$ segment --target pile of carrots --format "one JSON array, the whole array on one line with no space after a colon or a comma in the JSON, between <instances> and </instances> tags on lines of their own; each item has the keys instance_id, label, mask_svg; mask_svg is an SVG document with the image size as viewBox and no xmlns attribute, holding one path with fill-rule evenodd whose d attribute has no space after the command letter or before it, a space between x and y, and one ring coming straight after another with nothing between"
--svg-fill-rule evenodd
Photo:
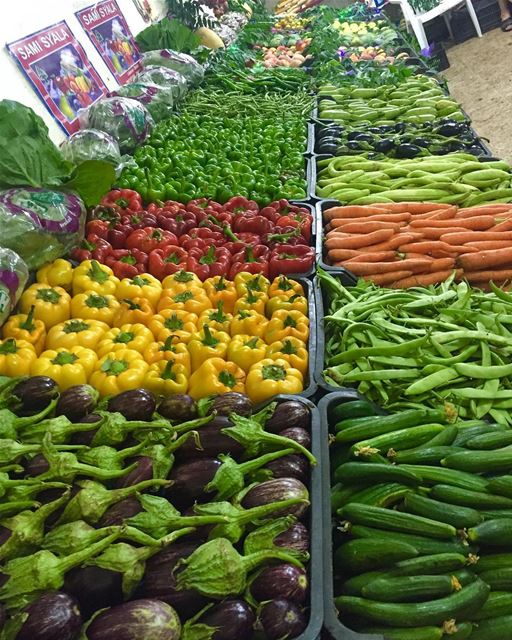
<instances>
[{"instance_id":1,"label":"pile of carrots","mask_svg":"<svg viewBox=\"0 0 512 640\"><path fill-rule=\"evenodd\" d=\"M333 207L322 212L325 227L324 254L327 263L333 266L344 267L359 277L370 280L376 284L399 288L426 286L444 281L455 269L457 279L465 279L475 287L486 288L491 280L501 287L512 281L512 204L492 204L460 209L453 205L434 203L401 202L361 206L354 205Z\"/></svg>"}]
</instances>

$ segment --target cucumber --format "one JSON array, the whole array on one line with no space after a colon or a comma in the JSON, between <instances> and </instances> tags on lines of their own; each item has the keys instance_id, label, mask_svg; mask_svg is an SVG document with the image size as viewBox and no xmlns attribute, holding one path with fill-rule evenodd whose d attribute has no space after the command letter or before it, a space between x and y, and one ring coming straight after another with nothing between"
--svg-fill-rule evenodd
<instances>
[{"instance_id":1,"label":"cucumber","mask_svg":"<svg viewBox=\"0 0 512 640\"><path fill-rule=\"evenodd\" d=\"M352 455L356 455L359 450L367 447L377 449L385 454L390 449L397 451L418 446L431 440L433 436L438 434L443 431L445 427L440 424L427 424L394 431L368 439L356 442L351 448Z\"/></svg>"},{"instance_id":2,"label":"cucumber","mask_svg":"<svg viewBox=\"0 0 512 640\"><path fill-rule=\"evenodd\" d=\"M339 404L330 411L331 421L340 421L352 418L363 417L367 417L377 415L376 407L371 403L365 400L352 400L354 401L344 402Z\"/></svg>"},{"instance_id":3,"label":"cucumber","mask_svg":"<svg viewBox=\"0 0 512 640\"><path fill-rule=\"evenodd\" d=\"M442 422L447 419L443 411L424 409L417 410L413 409L390 415L385 416L367 417L350 419L339 422L335 425L336 439L339 442L356 442L360 440L371 438L394 431L432 422Z\"/></svg>"},{"instance_id":4,"label":"cucumber","mask_svg":"<svg viewBox=\"0 0 512 640\"><path fill-rule=\"evenodd\" d=\"M342 483L338 483L331 488L331 509L333 513L347 502L351 497L359 492L358 486L353 486L345 487Z\"/></svg>"},{"instance_id":5,"label":"cucumber","mask_svg":"<svg viewBox=\"0 0 512 640\"><path fill-rule=\"evenodd\" d=\"M331 470L336 469L340 465L347 462L351 459L350 448L343 446L336 447L334 442L334 446L330 448L329 454L330 456L330 462Z\"/></svg>"},{"instance_id":6,"label":"cucumber","mask_svg":"<svg viewBox=\"0 0 512 640\"><path fill-rule=\"evenodd\" d=\"M469 541L485 546L498 546L505 547L512 546L512 519L508 518L489 520L469 529L467 533Z\"/></svg>"},{"instance_id":7,"label":"cucumber","mask_svg":"<svg viewBox=\"0 0 512 640\"><path fill-rule=\"evenodd\" d=\"M441 640L443 636L443 630L439 627L428 626L426 627L407 628L409 629L400 628L364 627L360 631L364 633L374 634L378 634L383 636L385 640Z\"/></svg>"},{"instance_id":8,"label":"cucumber","mask_svg":"<svg viewBox=\"0 0 512 640\"><path fill-rule=\"evenodd\" d=\"M344 573L348 571L352 573L358 573L381 567L387 567L398 561L417 556L418 552L414 547L409 544L400 542L393 542L380 538L378 539L354 539L341 545L334 554L334 565L335 569Z\"/></svg>"},{"instance_id":9,"label":"cucumber","mask_svg":"<svg viewBox=\"0 0 512 640\"><path fill-rule=\"evenodd\" d=\"M434 446L440 446L451 445L454 441L457 436L459 430L456 425L449 425L445 426L444 430L436 435L429 441L420 447L419 448Z\"/></svg>"},{"instance_id":10,"label":"cucumber","mask_svg":"<svg viewBox=\"0 0 512 640\"><path fill-rule=\"evenodd\" d=\"M444 575L418 575L416 576L390 577L379 578L371 582L362 588L362 595L366 598L383 602L412 602L438 598L445 596L461 588L459 581L452 576Z\"/></svg>"},{"instance_id":11,"label":"cucumber","mask_svg":"<svg viewBox=\"0 0 512 640\"><path fill-rule=\"evenodd\" d=\"M501 591L491 591L488 598L480 609L470 613L467 617L472 621L477 621L494 618L507 615L512 615L512 593ZM510 636L510 629L509 631L509 638Z\"/></svg>"},{"instance_id":12,"label":"cucumber","mask_svg":"<svg viewBox=\"0 0 512 640\"><path fill-rule=\"evenodd\" d=\"M492 493L507 497L512 499L512 476L508 475L503 476L495 477L489 480L488 486L488 490Z\"/></svg>"},{"instance_id":13,"label":"cucumber","mask_svg":"<svg viewBox=\"0 0 512 640\"><path fill-rule=\"evenodd\" d=\"M341 591L345 595L354 595L358 596L362 595L362 589L371 582L379 578L385 577L391 575L385 571L368 571L350 578L343 583Z\"/></svg>"},{"instance_id":14,"label":"cucumber","mask_svg":"<svg viewBox=\"0 0 512 640\"><path fill-rule=\"evenodd\" d=\"M442 640L466 640L471 637L474 627L473 623L467 622L459 622L453 623L453 621L448 621L442 626L445 630L445 634L442 636Z\"/></svg>"},{"instance_id":15,"label":"cucumber","mask_svg":"<svg viewBox=\"0 0 512 640\"><path fill-rule=\"evenodd\" d=\"M440 461L448 455L465 450L463 448L446 445L438 445L440 446L420 447L414 449L399 451L392 458L392 462L399 464L439 465Z\"/></svg>"},{"instance_id":16,"label":"cucumber","mask_svg":"<svg viewBox=\"0 0 512 640\"><path fill-rule=\"evenodd\" d=\"M477 573L482 573L485 571L491 571L501 569L512 568L512 552L508 553L486 554L479 558L478 562L471 568Z\"/></svg>"},{"instance_id":17,"label":"cucumber","mask_svg":"<svg viewBox=\"0 0 512 640\"><path fill-rule=\"evenodd\" d=\"M469 584L475 580L477 576L473 571L466 568L459 570L451 573L450 575L458 581L461 587L465 586Z\"/></svg>"},{"instance_id":18,"label":"cucumber","mask_svg":"<svg viewBox=\"0 0 512 640\"><path fill-rule=\"evenodd\" d=\"M414 627L420 625L440 624L449 619L456 618L470 611L474 611L481 607L488 597L489 587L481 580L477 578L474 582L461 590L439 599L417 603L386 603L371 601L362 598L351 596L342 596L335 598L335 605L342 614L352 614L382 624L393 626Z\"/></svg>"},{"instance_id":19,"label":"cucumber","mask_svg":"<svg viewBox=\"0 0 512 640\"><path fill-rule=\"evenodd\" d=\"M457 529L471 527L481 523L483 518L477 510L465 507L450 505L410 492L405 497L404 503L406 511L414 514L450 524Z\"/></svg>"},{"instance_id":20,"label":"cucumber","mask_svg":"<svg viewBox=\"0 0 512 640\"><path fill-rule=\"evenodd\" d=\"M512 567L505 567L503 568L484 571L479 574L482 580L488 584L493 591L507 591L512 592Z\"/></svg>"},{"instance_id":21,"label":"cucumber","mask_svg":"<svg viewBox=\"0 0 512 640\"><path fill-rule=\"evenodd\" d=\"M490 433L494 433L498 431L506 431L509 429L506 425L492 424L482 421L478 425L463 428L460 424L458 434L453 442L454 446L465 446L468 441L479 435Z\"/></svg>"},{"instance_id":22,"label":"cucumber","mask_svg":"<svg viewBox=\"0 0 512 640\"><path fill-rule=\"evenodd\" d=\"M346 503L355 502L380 507L387 507L392 505L401 500L410 490L410 488L397 483L382 483L373 487L366 488L350 496Z\"/></svg>"},{"instance_id":23,"label":"cucumber","mask_svg":"<svg viewBox=\"0 0 512 640\"><path fill-rule=\"evenodd\" d=\"M373 506L352 502L343 507L341 516L353 524L377 527L375 528L416 535L422 535L426 537L445 539L454 537L457 533L455 527L424 517Z\"/></svg>"},{"instance_id":24,"label":"cucumber","mask_svg":"<svg viewBox=\"0 0 512 640\"><path fill-rule=\"evenodd\" d=\"M495 509L493 510L481 510L480 512L484 520L490 520L498 518L512 518L512 510L508 509Z\"/></svg>"},{"instance_id":25,"label":"cucumber","mask_svg":"<svg viewBox=\"0 0 512 640\"><path fill-rule=\"evenodd\" d=\"M512 444L512 430L492 432L476 436L468 440L465 445L468 449L477 450L491 450L507 446Z\"/></svg>"},{"instance_id":26,"label":"cucumber","mask_svg":"<svg viewBox=\"0 0 512 640\"><path fill-rule=\"evenodd\" d=\"M487 508L491 509L508 508L512 508L512 499L476 491L466 490L459 487L455 487L448 485L440 484L434 486L431 490L431 497L450 504L476 508Z\"/></svg>"},{"instance_id":27,"label":"cucumber","mask_svg":"<svg viewBox=\"0 0 512 640\"><path fill-rule=\"evenodd\" d=\"M512 627L512 615L506 615L492 618L480 621L478 625L474 629L470 637L471 640L507 640L510 636L510 630Z\"/></svg>"},{"instance_id":28,"label":"cucumber","mask_svg":"<svg viewBox=\"0 0 512 640\"><path fill-rule=\"evenodd\" d=\"M484 473L492 471L506 470L512 468L512 446L499 449L494 449L491 456L488 451L466 451L455 453L449 455L441 461L441 465L448 468L475 473Z\"/></svg>"},{"instance_id":29,"label":"cucumber","mask_svg":"<svg viewBox=\"0 0 512 640\"><path fill-rule=\"evenodd\" d=\"M420 482L427 485L444 484L456 486L475 491L485 491L487 487L488 481L478 476L461 471L450 469L425 465L405 465L400 465L400 469L408 471L412 473L419 478Z\"/></svg>"},{"instance_id":30,"label":"cucumber","mask_svg":"<svg viewBox=\"0 0 512 640\"><path fill-rule=\"evenodd\" d=\"M381 482L394 482L415 486L419 484L419 478L412 472L389 464L373 463L369 463L347 462L337 467L334 474L335 479L344 483L344 484L361 483L371 484Z\"/></svg>"}]
</instances>

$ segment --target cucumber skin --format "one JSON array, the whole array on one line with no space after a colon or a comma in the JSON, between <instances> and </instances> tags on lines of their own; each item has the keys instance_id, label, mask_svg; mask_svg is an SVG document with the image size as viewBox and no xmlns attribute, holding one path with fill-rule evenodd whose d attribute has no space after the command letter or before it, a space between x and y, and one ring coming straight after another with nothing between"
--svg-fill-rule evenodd
<instances>
[{"instance_id":1,"label":"cucumber skin","mask_svg":"<svg viewBox=\"0 0 512 640\"><path fill-rule=\"evenodd\" d=\"M503 518L501 519L488 520L468 530L468 537L470 541L483 546L494 546L503 547L512 546L512 519Z\"/></svg>"},{"instance_id":2,"label":"cucumber skin","mask_svg":"<svg viewBox=\"0 0 512 640\"><path fill-rule=\"evenodd\" d=\"M512 430L507 431L500 431L493 433L492 432L473 437L465 443L466 448L473 450L491 450L503 447L512 444Z\"/></svg>"},{"instance_id":3,"label":"cucumber skin","mask_svg":"<svg viewBox=\"0 0 512 640\"><path fill-rule=\"evenodd\" d=\"M486 451L465 451L452 454L441 460L441 466L453 469L475 473L485 473L493 471L506 470L512 466L512 446L493 450L491 455Z\"/></svg>"},{"instance_id":4,"label":"cucumber skin","mask_svg":"<svg viewBox=\"0 0 512 640\"><path fill-rule=\"evenodd\" d=\"M341 432L350 433L355 433L360 430L361 434L354 440L365 439L389 432L416 426L426 422L431 422L435 420L443 420L443 412L435 410L412 409L395 414L383 416L371 416L364 418L357 418L339 421L335 426L336 435ZM364 428L369 435L363 435ZM349 428L352 432L347 432ZM341 441L351 441L342 439Z\"/></svg>"},{"instance_id":5,"label":"cucumber skin","mask_svg":"<svg viewBox=\"0 0 512 640\"><path fill-rule=\"evenodd\" d=\"M512 509L499 509L489 510L481 510L480 512L484 520L489 520L499 518L512 518Z\"/></svg>"},{"instance_id":6,"label":"cucumber skin","mask_svg":"<svg viewBox=\"0 0 512 640\"><path fill-rule=\"evenodd\" d=\"M468 429L459 428L459 432L453 443L456 446L465 446L468 441L478 435L489 433L494 433L497 431L506 431L510 428L506 426L493 424L483 423L481 425L467 428Z\"/></svg>"},{"instance_id":7,"label":"cucumber skin","mask_svg":"<svg viewBox=\"0 0 512 640\"><path fill-rule=\"evenodd\" d=\"M443 636L443 632L441 628L437 627L421 627L404 629L402 628L392 628L371 627L362 629L360 632L372 634L379 634L383 636L385 640L442 640Z\"/></svg>"},{"instance_id":8,"label":"cucumber skin","mask_svg":"<svg viewBox=\"0 0 512 640\"><path fill-rule=\"evenodd\" d=\"M512 593L504 591L492 591L487 600L480 609L470 613L467 617L472 621L477 621L496 618L496 617L512 615Z\"/></svg>"},{"instance_id":9,"label":"cucumber skin","mask_svg":"<svg viewBox=\"0 0 512 640\"><path fill-rule=\"evenodd\" d=\"M406 487L398 483L383 483L374 487L368 487L357 492L350 497L345 503L345 505L352 502L363 503L371 506L386 507L391 505L402 499L410 490L410 487ZM341 511L340 507L337 511Z\"/></svg>"},{"instance_id":10,"label":"cucumber skin","mask_svg":"<svg viewBox=\"0 0 512 640\"><path fill-rule=\"evenodd\" d=\"M334 555L334 565L337 570L349 571L353 573L361 573L367 571L372 568L376 568L389 566L400 560L416 557L419 553L413 546L406 543L396 542L393 544L386 540L380 539L373 540L365 539L353 539L341 545L336 551Z\"/></svg>"},{"instance_id":11,"label":"cucumber skin","mask_svg":"<svg viewBox=\"0 0 512 640\"><path fill-rule=\"evenodd\" d=\"M342 481L345 485L353 482L358 483L387 482L400 482L407 485L415 486L419 484L419 479L413 473L399 468L392 465L376 463L368 463L346 462L336 468L334 476L337 481Z\"/></svg>"},{"instance_id":12,"label":"cucumber skin","mask_svg":"<svg viewBox=\"0 0 512 640\"><path fill-rule=\"evenodd\" d=\"M484 571L479 574L482 580L488 584L493 591L512 591L512 566L493 570L488 570Z\"/></svg>"},{"instance_id":13,"label":"cucumber skin","mask_svg":"<svg viewBox=\"0 0 512 640\"><path fill-rule=\"evenodd\" d=\"M439 465L440 461L447 456L453 453L464 451L462 448L448 445L437 445L439 446L423 447L417 448L413 450L406 450L400 451L392 457L393 462L400 464Z\"/></svg>"},{"instance_id":14,"label":"cucumber skin","mask_svg":"<svg viewBox=\"0 0 512 640\"><path fill-rule=\"evenodd\" d=\"M472 566L472 570L479 574L485 571L494 571L507 568L512 568L512 552L506 553L487 554L481 557L477 563Z\"/></svg>"},{"instance_id":15,"label":"cucumber skin","mask_svg":"<svg viewBox=\"0 0 512 640\"><path fill-rule=\"evenodd\" d=\"M443 635L441 640L465 640L468 638L472 637L472 633L474 628L473 624L469 622L461 622L463 623L456 622L457 631L453 633Z\"/></svg>"},{"instance_id":16,"label":"cucumber skin","mask_svg":"<svg viewBox=\"0 0 512 640\"><path fill-rule=\"evenodd\" d=\"M504 475L506 476L501 476L490 479L488 485L488 490L493 493L512 499L512 476L508 475Z\"/></svg>"},{"instance_id":17,"label":"cucumber skin","mask_svg":"<svg viewBox=\"0 0 512 640\"><path fill-rule=\"evenodd\" d=\"M454 441L457 436L459 431L456 425L447 425L443 431L439 433L426 443L416 448L419 449L434 446L445 446L452 445Z\"/></svg>"},{"instance_id":18,"label":"cucumber skin","mask_svg":"<svg viewBox=\"0 0 512 640\"><path fill-rule=\"evenodd\" d=\"M418 477L422 485L425 484L430 485L445 484L475 491L485 491L488 485L488 481L473 474L450 469L425 465L410 465L404 464L399 467L404 470L409 471Z\"/></svg>"},{"instance_id":19,"label":"cucumber skin","mask_svg":"<svg viewBox=\"0 0 512 640\"><path fill-rule=\"evenodd\" d=\"M508 615L506 616L500 616L485 620L480 621L473 631L470 637L471 640L504 640L508 638L512 627L512 615Z\"/></svg>"},{"instance_id":20,"label":"cucumber skin","mask_svg":"<svg viewBox=\"0 0 512 640\"><path fill-rule=\"evenodd\" d=\"M477 492L470 490L466 490L448 485L439 484L434 486L431 491L432 497L441 501L454 505L476 508L488 507L489 509L498 508L512 508L512 500L503 497L481 492Z\"/></svg>"},{"instance_id":21,"label":"cucumber skin","mask_svg":"<svg viewBox=\"0 0 512 640\"><path fill-rule=\"evenodd\" d=\"M368 417L376 415L375 409L371 403L364 400L356 400L352 401L341 403L334 408L331 413L331 420L342 421L346 419L362 417Z\"/></svg>"},{"instance_id":22,"label":"cucumber skin","mask_svg":"<svg viewBox=\"0 0 512 640\"><path fill-rule=\"evenodd\" d=\"M381 578L372 581L362 589L362 596L368 599L384 602L409 602L419 600L433 599L446 596L453 592L455 589L452 579L449 575L416 575L416 576Z\"/></svg>"},{"instance_id":23,"label":"cucumber skin","mask_svg":"<svg viewBox=\"0 0 512 640\"><path fill-rule=\"evenodd\" d=\"M474 509L466 507L456 506L449 505L432 499L409 492L405 497L404 504L406 510L417 515L429 518L452 525L457 529L472 527L481 523L483 519L480 513Z\"/></svg>"},{"instance_id":24,"label":"cucumber skin","mask_svg":"<svg viewBox=\"0 0 512 640\"><path fill-rule=\"evenodd\" d=\"M386 452L390 449L398 450L407 449L419 446L431 440L433 436L441 433L444 429L443 425L431 424L433 425L421 425L393 431L388 433L371 438L357 441L352 446L351 450L354 455L357 450L363 447L370 447Z\"/></svg>"}]
</instances>

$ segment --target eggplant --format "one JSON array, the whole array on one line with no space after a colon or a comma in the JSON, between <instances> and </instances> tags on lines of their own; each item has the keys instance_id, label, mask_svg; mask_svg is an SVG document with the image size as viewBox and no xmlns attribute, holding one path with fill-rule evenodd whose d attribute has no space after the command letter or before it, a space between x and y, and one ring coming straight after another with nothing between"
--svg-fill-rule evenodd
<instances>
[{"instance_id":1,"label":"eggplant","mask_svg":"<svg viewBox=\"0 0 512 640\"><path fill-rule=\"evenodd\" d=\"M123 524L123 521L127 519L135 516L143 510L139 500L134 496L130 496L108 508L97 523L99 527L105 527L119 525Z\"/></svg>"},{"instance_id":2,"label":"eggplant","mask_svg":"<svg viewBox=\"0 0 512 640\"><path fill-rule=\"evenodd\" d=\"M338 143L330 142L324 143L322 142L318 148L318 152L321 154L332 155L336 155L338 151Z\"/></svg>"},{"instance_id":3,"label":"eggplant","mask_svg":"<svg viewBox=\"0 0 512 640\"><path fill-rule=\"evenodd\" d=\"M303 633L307 626L307 621L305 616L300 607L293 603L285 599L276 599L263 605L260 612L259 618L267 640L274 640L293 639Z\"/></svg>"},{"instance_id":4,"label":"eggplant","mask_svg":"<svg viewBox=\"0 0 512 640\"><path fill-rule=\"evenodd\" d=\"M179 562L189 557L202 543L194 541L188 542L177 542L153 556L146 561L145 573L137 591L136 597L147 598L155 598L169 604L175 608L180 616L184 619L190 618L199 612L207 603L206 599L195 591L190 589L177 590L176 580L179 573L176 569Z\"/></svg>"},{"instance_id":5,"label":"eggplant","mask_svg":"<svg viewBox=\"0 0 512 640\"><path fill-rule=\"evenodd\" d=\"M433 133L445 137L455 137L462 133L463 129L461 126L461 123L454 121L446 121L441 125L433 130Z\"/></svg>"},{"instance_id":6,"label":"eggplant","mask_svg":"<svg viewBox=\"0 0 512 640\"><path fill-rule=\"evenodd\" d=\"M213 640L251 640L254 635L254 624L256 619L253 611L246 601L239 599L227 599L215 605L209 609L198 619L198 623L215 629L211 638Z\"/></svg>"},{"instance_id":7,"label":"eggplant","mask_svg":"<svg viewBox=\"0 0 512 640\"><path fill-rule=\"evenodd\" d=\"M364 133L358 130L354 130L356 131L352 131L348 132L347 136L347 140L349 141L354 140L360 135Z\"/></svg>"},{"instance_id":8,"label":"eggplant","mask_svg":"<svg viewBox=\"0 0 512 640\"><path fill-rule=\"evenodd\" d=\"M420 154L422 150L419 146L409 143L402 143L395 149L395 157L402 159L410 159L415 157Z\"/></svg>"},{"instance_id":9,"label":"eggplant","mask_svg":"<svg viewBox=\"0 0 512 640\"><path fill-rule=\"evenodd\" d=\"M88 566L84 567L76 568L66 574L63 590L77 600L81 611L84 618L88 618L99 609L114 606L123 602L122 574L98 567L94 566Z\"/></svg>"},{"instance_id":10,"label":"eggplant","mask_svg":"<svg viewBox=\"0 0 512 640\"><path fill-rule=\"evenodd\" d=\"M11 395L17 399L21 404L21 409L30 411L43 409L58 395L59 391L56 382L52 379L46 376L34 376L21 381L14 386L11 391Z\"/></svg>"},{"instance_id":11,"label":"eggplant","mask_svg":"<svg viewBox=\"0 0 512 640\"><path fill-rule=\"evenodd\" d=\"M125 488L143 481L151 480L154 477L153 472L153 465L154 461L152 457L144 455L142 456L138 456L132 460L137 465L133 470L123 477L115 481L115 488Z\"/></svg>"},{"instance_id":12,"label":"eggplant","mask_svg":"<svg viewBox=\"0 0 512 640\"><path fill-rule=\"evenodd\" d=\"M289 549L304 553L309 550L310 542L309 530L307 528L303 523L297 521L291 524L289 528L275 537L273 541L275 545L285 549Z\"/></svg>"},{"instance_id":13,"label":"eggplant","mask_svg":"<svg viewBox=\"0 0 512 640\"><path fill-rule=\"evenodd\" d=\"M90 446L98 429L92 427L91 430L83 431L76 432L72 434L70 440L71 444ZM80 421L81 424L94 424L102 422L102 417L98 414L92 413L88 415L83 417Z\"/></svg>"},{"instance_id":14,"label":"eggplant","mask_svg":"<svg viewBox=\"0 0 512 640\"><path fill-rule=\"evenodd\" d=\"M71 422L80 422L95 409L99 397L98 393L92 386L83 384L85 385L77 385L70 387L61 393L57 402L55 412L57 416L63 415L68 418Z\"/></svg>"},{"instance_id":15,"label":"eggplant","mask_svg":"<svg viewBox=\"0 0 512 640\"><path fill-rule=\"evenodd\" d=\"M218 416L228 416L232 413L247 417L251 415L252 411L252 404L249 398L245 394L236 392L228 392L215 396L211 405L211 411L215 411Z\"/></svg>"},{"instance_id":16,"label":"eggplant","mask_svg":"<svg viewBox=\"0 0 512 640\"><path fill-rule=\"evenodd\" d=\"M284 563L264 568L251 583L250 591L255 600L259 602L283 598L300 605L304 604L306 600L308 592L308 580L305 570L301 568L288 563Z\"/></svg>"},{"instance_id":17,"label":"eggplant","mask_svg":"<svg viewBox=\"0 0 512 640\"><path fill-rule=\"evenodd\" d=\"M479 157L485 155L485 151L480 146L476 145L472 145L466 148L466 152L467 152L477 157Z\"/></svg>"},{"instance_id":18,"label":"eggplant","mask_svg":"<svg viewBox=\"0 0 512 640\"><path fill-rule=\"evenodd\" d=\"M148 599L140 599L121 604L104 611L94 618L85 631L85 637L89 640L141 640L146 638L150 640L179 640L181 633L181 623L175 610L169 605L158 600Z\"/></svg>"},{"instance_id":19,"label":"eggplant","mask_svg":"<svg viewBox=\"0 0 512 640\"><path fill-rule=\"evenodd\" d=\"M411 142L412 144L420 147L427 148L433 143L429 140L425 138L419 136L419 137L412 138Z\"/></svg>"},{"instance_id":20,"label":"eggplant","mask_svg":"<svg viewBox=\"0 0 512 640\"><path fill-rule=\"evenodd\" d=\"M301 445L307 449L310 449L311 445L311 439L309 431L301 427L290 427L279 432L279 436L285 437L294 441Z\"/></svg>"},{"instance_id":21,"label":"eggplant","mask_svg":"<svg viewBox=\"0 0 512 640\"><path fill-rule=\"evenodd\" d=\"M262 482L250 488L242 499L241 504L246 509L292 498L299 498L305 500L309 500L309 494L305 485L300 481L293 478L280 478ZM285 510L274 513L275 517L283 515L293 515L299 518L305 513L308 507L308 503L304 502L291 506Z\"/></svg>"},{"instance_id":22,"label":"eggplant","mask_svg":"<svg viewBox=\"0 0 512 640\"><path fill-rule=\"evenodd\" d=\"M140 388L138 389L130 390L120 393L109 399L107 406L108 411L114 413L121 413L128 421L151 421L156 408L156 400L153 394L145 389Z\"/></svg>"},{"instance_id":23,"label":"eggplant","mask_svg":"<svg viewBox=\"0 0 512 640\"><path fill-rule=\"evenodd\" d=\"M222 433L222 429L234 426L227 416L220 415L215 417L210 422L202 427L199 431L199 438L202 449L197 449L197 444L194 439L190 438L176 451L176 457L180 460L194 458L211 458L215 457L221 453L228 454L232 457L237 460L241 457L245 450L243 446L236 440L227 435Z\"/></svg>"},{"instance_id":24,"label":"eggplant","mask_svg":"<svg viewBox=\"0 0 512 640\"><path fill-rule=\"evenodd\" d=\"M28 617L16 636L16 640L63 640L76 640L82 625L82 617L76 600L63 592L56 591L45 593L25 608L24 612L28 613Z\"/></svg>"},{"instance_id":25,"label":"eggplant","mask_svg":"<svg viewBox=\"0 0 512 640\"><path fill-rule=\"evenodd\" d=\"M49 463L43 454L35 454L25 465L25 470L27 475L34 477L38 476L48 471L50 467Z\"/></svg>"},{"instance_id":26,"label":"eggplant","mask_svg":"<svg viewBox=\"0 0 512 640\"><path fill-rule=\"evenodd\" d=\"M304 403L294 400L290 400L279 403L271 416L265 423L265 430L274 433L281 433L283 430L294 427L299 427L305 429L309 428L311 419L309 409Z\"/></svg>"},{"instance_id":27,"label":"eggplant","mask_svg":"<svg viewBox=\"0 0 512 640\"><path fill-rule=\"evenodd\" d=\"M349 150L354 151L362 151L366 148L358 142L359 141L353 140L346 142L346 146Z\"/></svg>"},{"instance_id":28,"label":"eggplant","mask_svg":"<svg viewBox=\"0 0 512 640\"><path fill-rule=\"evenodd\" d=\"M451 149L449 150L453 152L461 151L465 151L466 149L466 144L460 141L456 140L452 141L450 141L447 146Z\"/></svg>"},{"instance_id":29,"label":"eggplant","mask_svg":"<svg viewBox=\"0 0 512 640\"><path fill-rule=\"evenodd\" d=\"M198 417L198 410L196 402L188 395L184 394L177 394L172 396L167 397L162 400L158 407L158 413L163 416L163 417L173 421L187 421L192 420Z\"/></svg>"},{"instance_id":30,"label":"eggplant","mask_svg":"<svg viewBox=\"0 0 512 640\"><path fill-rule=\"evenodd\" d=\"M352 138L353 140L361 142L367 142L371 144L375 142L375 140L374 136L369 133L359 133L354 137Z\"/></svg>"},{"instance_id":31,"label":"eggplant","mask_svg":"<svg viewBox=\"0 0 512 640\"><path fill-rule=\"evenodd\" d=\"M307 482L309 475L309 462L303 455L297 454L289 454L277 460L272 461L266 464L265 469L271 470L273 478L287 478L285 477L295 478L303 482Z\"/></svg>"},{"instance_id":32,"label":"eggplant","mask_svg":"<svg viewBox=\"0 0 512 640\"><path fill-rule=\"evenodd\" d=\"M180 510L184 509L190 506L195 502L204 502L209 499L209 495L205 490L205 486L213 480L217 471L223 463L219 460L214 458L207 458L188 462L175 466L170 473L169 478L174 483L164 490L164 495L169 501Z\"/></svg>"}]
</instances>

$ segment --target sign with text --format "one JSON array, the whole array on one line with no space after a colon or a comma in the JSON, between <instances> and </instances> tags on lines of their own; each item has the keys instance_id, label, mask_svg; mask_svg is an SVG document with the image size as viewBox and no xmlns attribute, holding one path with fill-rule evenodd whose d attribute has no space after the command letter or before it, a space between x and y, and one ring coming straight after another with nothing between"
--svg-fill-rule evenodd
<instances>
[{"instance_id":1,"label":"sign with text","mask_svg":"<svg viewBox=\"0 0 512 640\"><path fill-rule=\"evenodd\" d=\"M123 15L115 0L104 0L93 5L76 12L75 15L109 69L119 83L124 84L134 76L140 68L140 55L136 43Z\"/></svg>"},{"instance_id":2,"label":"sign with text","mask_svg":"<svg viewBox=\"0 0 512 640\"><path fill-rule=\"evenodd\" d=\"M100 77L88 60L83 48L76 39L65 21L63 21L6 45L10 53L18 63L53 116L69 135L79 129L77 112L95 102L109 91Z\"/></svg>"}]
</instances>

